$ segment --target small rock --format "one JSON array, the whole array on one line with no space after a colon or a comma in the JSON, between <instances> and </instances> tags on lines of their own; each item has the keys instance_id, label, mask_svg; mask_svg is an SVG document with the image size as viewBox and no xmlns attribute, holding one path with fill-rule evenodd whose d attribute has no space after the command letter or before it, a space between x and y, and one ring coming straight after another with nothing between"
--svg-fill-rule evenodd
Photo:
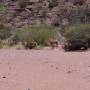
<instances>
[{"instance_id":1,"label":"small rock","mask_svg":"<svg viewBox=\"0 0 90 90\"><path fill-rule=\"evenodd\" d=\"M1 77L4 78L6 78L6 76Z\"/></svg>"},{"instance_id":2,"label":"small rock","mask_svg":"<svg viewBox=\"0 0 90 90\"><path fill-rule=\"evenodd\" d=\"M30 90L32 89L27 89Z\"/></svg>"},{"instance_id":3,"label":"small rock","mask_svg":"<svg viewBox=\"0 0 90 90\"><path fill-rule=\"evenodd\" d=\"M51 67L54 67L52 64Z\"/></svg>"},{"instance_id":4,"label":"small rock","mask_svg":"<svg viewBox=\"0 0 90 90\"><path fill-rule=\"evenodd\" d=\"M67 73L72 73L72 71L68 71Z\"/></svg>"},{"instance_id":5,"label":"small rock","mask_svg":"<svg viewBox=\"0 0 90 90\"><path fill-rule=\"evenodd\" d=\"M57 70L60 68L56 67L56 71Z\"/></svg>"}]
</instances>

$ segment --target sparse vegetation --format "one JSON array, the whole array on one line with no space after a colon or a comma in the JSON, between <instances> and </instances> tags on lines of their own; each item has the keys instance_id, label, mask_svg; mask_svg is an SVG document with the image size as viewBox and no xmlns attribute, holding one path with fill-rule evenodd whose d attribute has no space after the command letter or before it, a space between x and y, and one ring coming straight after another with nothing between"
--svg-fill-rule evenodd
<instances>
[{"instance_id":1,"label":"sparse vegetation","mask_svg":"<svg viewBox=\"0 0 90 90\"><path fill-rule=\"evenodd\" d=\"M25 8L28 4L29 0L19 0L19 2L18 2L20 7L23 8Z\"/></svg>"},{"instance_id":2,"label":"sparse vegetation","mask_svg":"<svg viewBox=\"0 0 90 90\"><path fill-rule=\"evenodd\" d=\"M9 38L11 35L11 31L12 31L10 27L5 27L2 23L0 26L0 38L1 40Z\"/></svg>"},{"instance_id":3,"label":"sparse vegetation","mask_svg":"<svg viewBox=\"0 0 90 90\"><path fill-rule=\"evenodd\" d=\"M68 28L63 32L63 36L64 36L66 40L64 41L66 41L65 44L65 48L67 49L68 48L70 50L81 49L83 46L83 49L85 49L89 48L90 44L90 24L81 24L79 25L75 25Z\"/></svg>"},{"instance_id":4,"label":"sparse vegetation","mask_svg":"<svg viewBox=\"0 0 90 90\"><path fill-rule=\"evenodd\" d=\"M0 49L3 48L3 44L1 39L0 42Z\"/></svg>"},{"instance_id":5,"label":"sparse vegetation","mask_svg":"<svg viewBox=\"0 0 90 90\"><path fill-rule=\"evenodd\" d=\"M49 4L49 8L52 8L57 6L58 4L58 0L48 0Z\"/></svg>"},{"instance_id":6,"label":"sparse vegetation","mask_svg":"<svg viewBox=\"0 0 90 90\"><path fill-rule=\"evenodd\" d=\"M1 0L0 7L0 20L2 24L0 26L0 39L4 41L9 42L9 44L12 48L13 45L17 45L18 43L22 43L25 47L26 48L35 48L37 45L42 46L49 45L50 43L50 41L54 43L50 45L55 46L56 45L57 37L59 38L58 40L64 41L65 40L67 44L66 43L66 47L69 45L75 46L71 48L76 48L77 46L81 48L81 46L85 47L83 48L90 47L90 8L86 2L87 1L81 0L77 1L77 0L72 2L68 0L45 0L47 1L41 0L37 1L25 0L12 0L8 2L7 0L5 1ZM55 30L57 29L55 28L60 28L60 32ZM15 33L12 29L10 28L14 28L15 29ZM2 12L6 11L5 12L5 13ZM72 47L70 46L69 46L70 48ZM5 27L8 26L10 27ZM71 3L68 3L69 2ZM40 24L42 25L39 25ZM64 40L61 40L62 39ZM49 41L49 44L48 43Z\"/></svg>"},{"instance_id":7,"label":"sparse vegetation","mask_svg":"<svg viewBox=\"0 0 90 90\"><path fill-rule=\"evenodd\" d=\"M90 38L90 24L80 24L78 25L70 26L67 28L66 28L64 32L63 32L65 37L69 38L73 38L74 40L75 35L77 39L81 37L85 38L83 37Z\"/></svg>"},{"instance_id":8,"label":"sparse vegetation","mask_svg":"<svg viewBox=\"0 0 90 90\"><path fill-rule=\"evenodd\" d=\"M17 38L18 41L29 43L29 42L32 43L30 42L35 42L39 45L46 45L46 41L50 40L48 39L52 39L56 38L56 34L55 29L54 27L45 25L40 25L42 26L35 26L19 29L21 30L16 31L15 38Z\"/></svg>"},{"instance_id":9,"label":"sparse vegetation","mask_svg":"<svg viewBox=\"0 0 90 90\"><path fill-rule=\"evenodd\" d=\"M6 10L5 9L4 5L0 3L0 13L2 13Z\"/></svg>"}]
</instances>

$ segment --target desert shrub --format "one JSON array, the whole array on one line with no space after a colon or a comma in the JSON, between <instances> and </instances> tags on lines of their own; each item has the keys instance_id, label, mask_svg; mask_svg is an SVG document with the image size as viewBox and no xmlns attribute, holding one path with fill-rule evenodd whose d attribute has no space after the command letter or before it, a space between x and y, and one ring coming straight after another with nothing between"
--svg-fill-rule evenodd
<instances>
[{"instance_id":1,"label":"desert shrub","mask_svg":"<svg viewBox=\"0 0 90 90\"><path fill-rule=\"evenodd\" d=\"M5 9L4 5L0 3L0 13L2 13L6 10Z\"/></svg>"},{"instance_id":2,"label":"desert shrub","mask_svg":"<svg viewBox=\"0 0 90 90\"><path fill-rule=\"evenodd\" d=\"M28 4L29 0L19 0L19 5L21 8L25 8Z\"/></svg>"},{"instance_id":3,"label":"desert shrub","mask_svg":"<svg viewBox=\"0 0 90 90\"><path fill-rule=\"evenodd\" d=\"M3 44L1 39L0 42L0 48L3 48Z\"/></svg>"},{"instance_id":4,"label":"desert shrub","mask_svg":"<svg viewBox=\"0 0 90 90\"><path fill-rule=\"evenodd\" d=\"M49 8L52 8L58 5L58 1L56 0L48 0L49 4Z\"/></svg>"},{"instance_id":5,"label":"desert shrub","mask_svg":"<svg viewBox=\"0 0 90 90\"><path fill-rule=\"evenodd\" d=\"M78 47L78 43L79 45L83 45L79 43L82 43L88 44L88 48L90 45L90 24L79 24L81 25L77 25L71 26L64 30L66 31L63 32L63 36L65 37L67 44L69 42L73 45L71 46L75 45L75 41L76 42Z\"/></svg>"},{"instance_id":6,"label":"desert shrub","mask_svg":"<svg viewBox=\"0 0 90 90\"><path fill-rule=\"evenodd\" d=\"M24 45L26 49L33 49L37 47L37 43L35 41L27 40L25 44Z\"/></svg>"},{"instance_id":7,"label":"desert shrub","mask_svg":"<svg viewBox=\"0 0 90 90\"><path fill-rule=\"evenodd\" d=\"M70 26L64 30L66 31L62 32L64 33L65 37L70 37L74 38L74 36L79 37L85 37L89 38L90 37L89 33L90 35L90 24L80 24L78 25Z\"/></svg>"},{"instance_id":8,"label":"desert shrub","mask_svg":"<svg viewBox=\"0 0 90 90\"><path fill-rule=\"evenodd\" d=\"M56 38L56 33L54 29L56 28L50 26L44 25L40 25L42 26L35 26L19 29L21 30L17 30L15 34L15 38L19 41L24 42L33 42L33 41L37 43L39 45L45 45L46 41L50 39L51 38Z\"/></svg>"},{"instance_id":9,"label":"desert shrub","mask_svg":"<svg viewBox=\"0 0 90 90\"><path fill-rule=\"evenodd\" d=\"M2 25L0 25L0 37L1 41L3 39L9 38L11 35L11 28L10 27L6 27Z\"/></svg>"}]
</instances>

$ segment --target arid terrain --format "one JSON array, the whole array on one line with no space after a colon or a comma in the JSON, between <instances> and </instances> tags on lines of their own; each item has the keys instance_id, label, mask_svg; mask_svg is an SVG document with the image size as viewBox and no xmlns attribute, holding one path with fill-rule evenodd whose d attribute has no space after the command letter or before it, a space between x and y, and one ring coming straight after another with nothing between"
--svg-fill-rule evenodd
<instances>
[{"instance_id":1,"label":"arid terrain","mask_svg":"<svg viewBox=\"0 0 90 90\"><path fill-rule=\"evenodd\" d=\"M1 2L4 6L4 11L1 7L1 10L4 12L0 14L0 23L4 24L4 26L8 26L14 28L20 28L26 26L38 25L44 23L56 26L61 26L62 24L66 24L70 23L70 24L74 23L75 24L77 22L83 23L84 22L90 22L90 13L89 15L90 7L90 0L0 0L0 4ZM78 12L78 9L80 13L76 13ZM79 9L78 7L79 4Z\"/></svg>"},{"instance_id":2,"label":"arid terrain","mask_svg":"<svg viewBox=\"0 0 90 90\"><path fill-rule=\"evenodd\" d=\"M84 51L66 52L59 47L60 48L54 49L53 48L55 47L61 46L66 50L86 49L90 48L90 0L0 0L0 90L90 90L90 50ZM51 46L52 48L47 48L45 47L47 46ZM29 49L34 49L32 50L27 50Z\"/></svg>"},{"instance_id":3,"label":"arid terrain","mask_svg":"<svg viewBox=\"0 0 90 90\"><path fill-rule=\"evenodd\" d=\"M80 52L64 52L64 51L59 49L55 50L50 49L38 50L5 50L1 49L0 52L0 90L90 90L90 51Z\"/></svg>"}]
</instances>

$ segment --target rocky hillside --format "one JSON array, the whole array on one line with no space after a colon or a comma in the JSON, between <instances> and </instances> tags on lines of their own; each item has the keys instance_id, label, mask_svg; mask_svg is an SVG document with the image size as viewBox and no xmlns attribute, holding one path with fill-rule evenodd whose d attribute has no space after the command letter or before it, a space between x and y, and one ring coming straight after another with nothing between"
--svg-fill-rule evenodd
<instances>
[{"instance_id":1,"label":"rocky hillside","mask_svg":"<svg viewBox=\"0 0 90 90\"><path fill-rule=\"evenodd\" d=\"M90 8L89 10L90 4L90 0L61 0L0 0L0 2L3 6L4 4L5 9L3 13L0 13L0 22L4 24L5 25L11 26L14 27L20 27L36 24L46 23L47 24L52 24L56 26L58 26L62 24L66 24L76 22L89 22L90 20Z\"/></svg>"}]
</instances>

